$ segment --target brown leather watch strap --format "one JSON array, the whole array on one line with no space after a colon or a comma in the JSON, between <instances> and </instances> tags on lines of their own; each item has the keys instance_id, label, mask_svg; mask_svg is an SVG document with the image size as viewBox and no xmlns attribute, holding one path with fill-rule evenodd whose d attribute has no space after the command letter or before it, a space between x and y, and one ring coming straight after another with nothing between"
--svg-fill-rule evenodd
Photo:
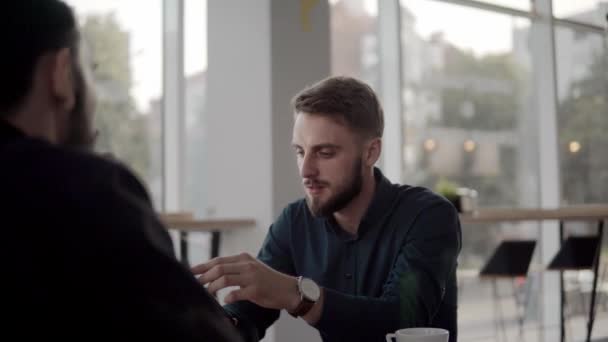
<instances>
[{"instance_id":1,"label":"brown leather watch strap","mask_svg":"<svg viewBox=\"0 0 608 342\"><path fill-rule=\"evenodd\" d=\"M307 298L302 298L302 299L297 307L294 311L289 313L294 317L300 317L305 315L311 310L315 303L315 302L305 299Z\"/></svg>"}]
</instances>

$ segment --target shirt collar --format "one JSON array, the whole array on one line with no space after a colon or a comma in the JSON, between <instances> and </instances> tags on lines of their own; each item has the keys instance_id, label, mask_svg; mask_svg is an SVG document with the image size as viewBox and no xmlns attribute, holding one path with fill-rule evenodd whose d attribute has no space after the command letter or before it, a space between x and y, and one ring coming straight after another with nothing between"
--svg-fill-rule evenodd
<instances>
[{"instance_id":1,"label":"shirt collar","mask_svg":"<svg viewBox=\"0 0 608 342\"><path fill-rule=\"evenodd\" d=\"M391 208L398 193L398 187L392 184L382 173L379 168L374 168L375 187L374 194L369 206L359 225L356 237L341 230L332 215L326 218L325 219L326 224L333 229L340 236L346 240L357 240L363 236L366 232L371 230L378 226L383 220L384 216L391 212Z\"/></svg>"},{"instance_id":2,"label":"shirt collar","mask_svg":"<svg viewBox=\"0 0 608 342\"><path fill-rule=\"evenodd\" d=\"M380 169L375 167L374 170L374 176L376 183L374 195L369 207L363 217L359 226L358 235L360 236L369 230L373 228L383 221L384 216L391 211L390 208L392 207L395 198L398 193L398 187L391 183L383 174Z\"/></svg>"}]
</instances>

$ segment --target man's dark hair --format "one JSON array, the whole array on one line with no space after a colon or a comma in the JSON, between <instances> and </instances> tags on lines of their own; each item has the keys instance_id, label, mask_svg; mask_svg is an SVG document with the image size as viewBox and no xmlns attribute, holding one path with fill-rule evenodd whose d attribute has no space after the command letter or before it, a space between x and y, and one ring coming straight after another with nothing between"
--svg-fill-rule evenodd
<instances>
[{"instance_id":1,"label":"man's dark hair","mask_svg":"<svg viewBox=\"0 0 608 342\"><path fill-rule=\"evenodd\" d=\"M58 0L4 0L0 5L0 45L3 49L0 53L0 118L11 115L22 103L32 86L34 71L40 57L46 54L66 47L72 49L74 56L77 56L78 34L75 17L71 8L63 2Z\"/></svg>"},{"instance_id":2,"label":"man's dark hair","mask_svg":"<svg viewBox=\"0 0 608 342\"><path fill-rule=\"evenodd\" d=\"M303 90L295 96L292 102L296 114L301 113L326 116L335 119L344 123L354 131L366 138L382 137L384 126L383 110L375 93L370 86L356 79L349 77L329 77Z\"/></svg>"}]
</instances>

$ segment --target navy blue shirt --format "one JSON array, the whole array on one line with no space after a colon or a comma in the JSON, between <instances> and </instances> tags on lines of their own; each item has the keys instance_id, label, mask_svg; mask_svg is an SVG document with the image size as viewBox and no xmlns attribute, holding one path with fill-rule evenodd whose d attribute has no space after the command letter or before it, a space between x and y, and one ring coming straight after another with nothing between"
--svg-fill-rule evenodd
<instances>
[{"instance_id":1,"label":"navy blue shirt","mask_svg":"<svg viewBox=\"0 0 608 342\"><path fill-rule=\"evenodd\" d=\"M270 228L257 258L282 273L311 278L324 288L324 304L321 318L315 325L324 341L385 341L385 334L406 327L438 327L450 330L450 342L457 341L457 291L456 276L457 258L461 248L461 230L457 211L449 201L424 188L392 184L383 176L379 169L375 169L376 187L374 197L360 224L357 235L353 236L340 228L333 218L313 217L304 198L287 206ZM241 301L224 308L239 320L238 326L247 341L256 341L265 335L265 330L279 318L279 311L260 307L250 302Z\"/></svg>"}]
</instances>

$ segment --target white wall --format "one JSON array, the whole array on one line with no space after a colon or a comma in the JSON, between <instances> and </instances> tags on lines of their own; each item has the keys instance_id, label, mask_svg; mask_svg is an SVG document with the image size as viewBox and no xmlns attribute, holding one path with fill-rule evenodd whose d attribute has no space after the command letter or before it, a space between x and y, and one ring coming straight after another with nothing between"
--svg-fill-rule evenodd
<instances>
[{"instance_id":1,"label":"white wall","mask_svg":"<svg viewBox=\"0 0 608 342\"><path fill-rule=\"evenodd\" d=\"M330 75L330 43L329 6L326 1L319 1L308 12L302 9L301 4L312 1L284 0L273 0L271 8L272 18L272 41L271 45L272 53L272 119L273 137L274 199L273 204L274 214L277 215L287 203L302 195L293 149L291 145L293 118L293 113L290 107L290 102L293 96L304 87ZM302 18L307 18L309 26L302 22Z\"/></svg>"},{"instance_id":2,"label":"white wall","mask_svg":"<svg viewBox=\"0 0 608 342\"><path fill-rule=\"evenodd\" d=\"M272 215L270 184L272 180L272 157L267 151L271 151L271 112L270 17L268 0L245 1L231 0L209 0L208 5L208 72L207 105L208 167L208 192L209 206L216 217L252 217L259 223L257 229L223 234L222 254L230 254L243 251L254 252L261 242Z\"/></svg>"},{"instance_id":3,"label":"white wall","mask_svg":"<svg viewBox=\"0 0 608 342\"><path fill-rule=\"evenodd\" d=\"M309 12L303 10L308 1L290 0L208 0L208 81L206 114L208 118L208 192L209 206L217 217L253 217L258 223L256 229L237 231L223 235L220 254L227 255L246 251L256 255L270 225L285 205L301 196L301 188L291 144L293 118L289 105L291 97L302 88L330 74L329 9L326 1L317 1ZM320 341L317 331L301 321L284 314L264 341ZM310 27L303 19L309 18Z\"/></svg>"}]
</instances>

